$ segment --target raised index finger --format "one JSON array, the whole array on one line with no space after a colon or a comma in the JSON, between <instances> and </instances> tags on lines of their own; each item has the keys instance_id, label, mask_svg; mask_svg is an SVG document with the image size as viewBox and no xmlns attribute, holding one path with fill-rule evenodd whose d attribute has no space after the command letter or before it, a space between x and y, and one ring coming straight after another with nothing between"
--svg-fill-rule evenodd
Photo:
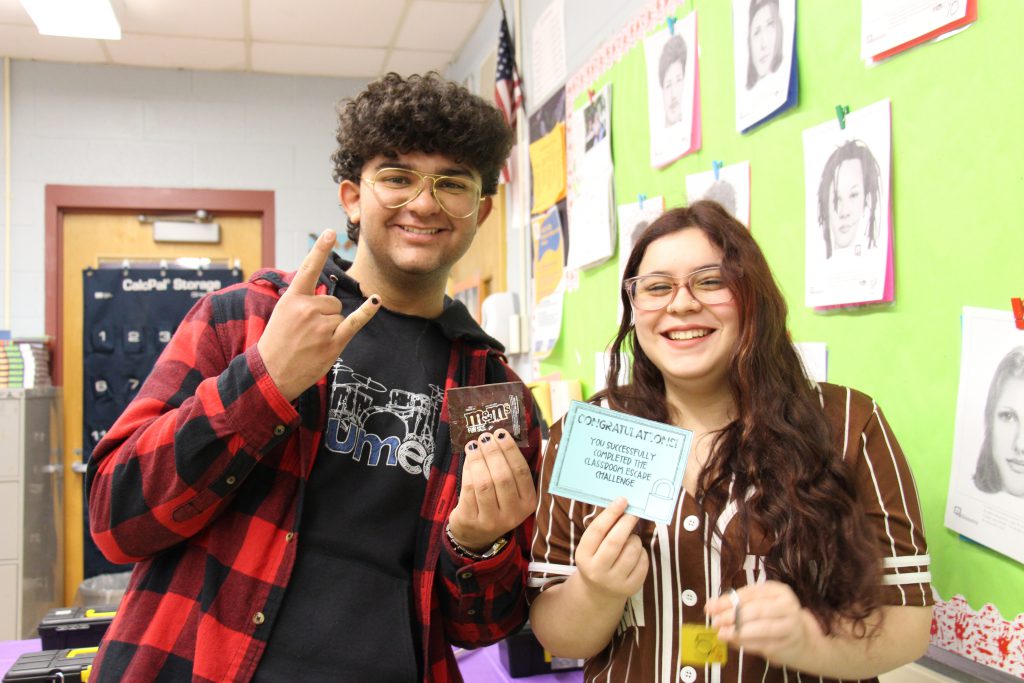
<instances>
[{"instance_id":1,"label":"raised index finger","mask_svg":"<svg viewBox=\"0 0 1024 683\"><path fill-rule=\"evenodd\" d=\"M336 241L336 233L330 229L326 229L320 235L309 252L304 258L289 287L288 292L311 295L315 293L315 289L319 276Z\"/></svg>"}]
</instances>

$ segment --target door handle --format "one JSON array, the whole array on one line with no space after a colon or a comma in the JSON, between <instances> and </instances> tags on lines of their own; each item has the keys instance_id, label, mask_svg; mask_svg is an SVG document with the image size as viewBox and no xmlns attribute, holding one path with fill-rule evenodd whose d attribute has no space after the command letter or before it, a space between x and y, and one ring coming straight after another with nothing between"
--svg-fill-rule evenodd
<instances>
[{"instance_id":1,"label":"door handle","mask_svg":"<svg viewBox=\"0 0 1024 683\"><path fill-rule=\"evenodd\" d=\"M49 464L41 467L40 470L43 474L54 474L59 473L63 470L62 465L58 464Z\"/></svg>"},{"instance_id":2,"label":"door handle","mask_svg":"<svg viewBox=\"0 0 1024 683\"><path fill-rule=\"evenodd\" d=\"M76 461L71 464L71 468L72 472L79 474L84 474L87 470L87 465L80 461Z\"/></svg>"}]
</instances>

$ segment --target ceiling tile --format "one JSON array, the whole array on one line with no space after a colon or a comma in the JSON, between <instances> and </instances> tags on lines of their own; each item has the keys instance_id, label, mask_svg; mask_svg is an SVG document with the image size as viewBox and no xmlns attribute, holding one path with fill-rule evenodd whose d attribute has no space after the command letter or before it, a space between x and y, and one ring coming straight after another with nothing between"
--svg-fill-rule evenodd
<instances>
[{"instance_id":1,"label":"ceiling tile","mask_svg":"<svg viewBox=\"0 0 1024 683\"><path fill-rule=\"evenodd\" d=\"M90 39L43 36L39 35L34 26L0 25L0 44L3 55L18 59L35 59L47 61L80 62L107 62L106 57L98 40Z\"/></svg>"},{"instance_id":2,"label":"ceiling tile","mask_svg":"<svg viewBox=\"0 0 1024 683\"><path fill-rule=\"evenodd\" d=\"M115 6L123 31L130 33L205 38L244 39L245 35L243 0L218 0L214 2L207 0L125 0L121 7Z\"/></svg>"},{"instance_id":3,"label":"ceiling tile","mask_svg":"<svg viewBox=\"0 0 1024 683\"><path fill-rule=\"evenodd\" d=\"M121 41L107 41L107 48L114 63L126 65L155 67L160 68L181 68L207 70L245 70L246 64L244 44L240 41L215 40L198 38L182 38L155 36L143 36L125 33Z\"/></svg>"},{"instance_id":4,"label":"ceiling tile","mask_svg":"<svg viewBox=\"0 0 1024 683\"><path fill-rule=\"evenodd\" d=\"M254 71L353 78L374 78L380 74L386 54L385 49L366 48L332 47L255 42L252 46L251 55L251 64Z\"/></svg>"},{"instance_id":5,"label":"ceiling tile","mask_svg":"<svg viewBox=\"0 0 1024 683\"><path fill-rule=\"evenodd\" d=\"M404 76L417 73L421 74L430 70L443 71L452 59L452 54L445 52L441 53L437 52L402 50L394 50L388 58L386 71L394 71Z\"/></svg>"},{"instance_id":6,"label":"ceiling tile","mask_svg":"<svg viewBox=\"0 0 1024 683\"><path fill-rule=\"evenodd\" d=\"M481 4L474 3L426 0L415 0L403 21L395 43L395 48L417 50L449 50L454 52L461 48L479 22L484 8Z\"/></svg>"},{"instance_id":7,"label":"ceiling tile","mask_svg":"<svg viewBox=\"0 0 1024 683\"><path fill-rule=\"evenodd\" d=\"M406 3L394 0L387 1L375 0L305 0L298 2L283 0L250 0L250 19L253 39L259 41L324 45L370 47L385 47L390 44Z\"/></svg>"},{"instance_id":8,"label":"ceiling tile","mask_svg":"<svg viewBox=\"0 0 1024 683\"><path fill-rule=\"evenodd\" d=\"M405 74L445 68L481 20L490 0L113 0L125 36L122 41L102 41L39 36L19 0L0 0L0 52L16 58L71 62L107 62L135 66L234 71L241 70L363 79L375 78L390 69Z\"/></svg>"}]
</instances>

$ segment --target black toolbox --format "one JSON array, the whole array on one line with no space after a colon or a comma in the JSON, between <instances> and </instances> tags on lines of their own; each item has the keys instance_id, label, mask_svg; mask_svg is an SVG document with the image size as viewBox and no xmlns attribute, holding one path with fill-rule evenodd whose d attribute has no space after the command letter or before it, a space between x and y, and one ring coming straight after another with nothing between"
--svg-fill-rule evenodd
<instances>
[{"instance_id":1,"label":"black toolbox","mask_svg":"<svg viewBox=\"0 0 1024 683\"><path fill-rule=\"evenodd\" d=\"M532 631L528 621L521 630L499 642L499 652L501 663L511 678L524 677L583 668L584 660L553 657L541 645Z\"/></svg>"},{"instance_id":2,"label":"black toolbox","mask_svg":"<svg viewBox=\"0 0 1024 683\"><path fill-rule=\"evenodd\" d=\"M94 658L98 649L97 647L50 650L22 654L2 679L4 683L21 683L62 681L66 683L87 683Z\"/></svg>"},{"instance_id":3,"label":"black toolbox","mask_svg":"<svg viewBox=\"0 0 1024 683\"><path fill-rule=\"evenodd\" d=\"M101 606L69 607L50 609L37 627L43 650L59 650L69 648L80 648L98 646L103 636L113 620L117 605L105 605Z\"/></svg>"}]
</instances>

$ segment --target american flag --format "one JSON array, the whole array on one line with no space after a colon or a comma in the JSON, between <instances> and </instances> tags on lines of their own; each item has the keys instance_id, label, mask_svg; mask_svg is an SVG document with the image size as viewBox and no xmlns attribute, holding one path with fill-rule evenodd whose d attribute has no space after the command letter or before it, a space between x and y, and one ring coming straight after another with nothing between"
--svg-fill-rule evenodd
<instances>
[{"instance_id":1,"label":"american flag","mask_svg":"<svg viewBox=\"0 0 1024 683\"><path fill-rule=\"evenodd\" d=\"M500 29L500 33L495 80L495 101L497 106L502 112L506 121L512 130L516 130L516 112L523 102L520 77L514 59L514 51L506 18L503 11ZM501 178L502 182L507 183L511 180L510 167L508 161L502 169Z\"/></svg>"}]
</instances>

